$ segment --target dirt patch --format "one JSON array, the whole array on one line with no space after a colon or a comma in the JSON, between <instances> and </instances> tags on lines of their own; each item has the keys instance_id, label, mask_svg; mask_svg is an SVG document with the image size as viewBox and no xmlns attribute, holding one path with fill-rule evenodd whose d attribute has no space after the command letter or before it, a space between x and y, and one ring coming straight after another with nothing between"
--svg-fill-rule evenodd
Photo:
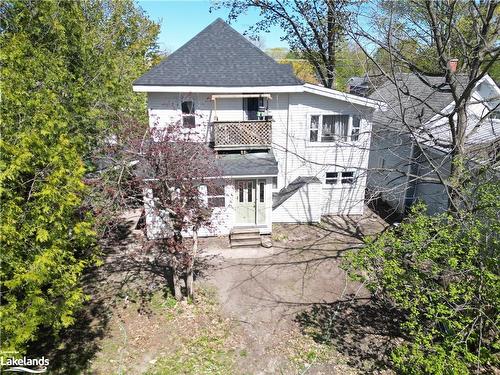
<instances>
[{"instance_id":1,"label":"dirt patch","mask_svg":"<svg viewBox=\"0 0 500 375\"><path fill-rule=\"evenodd\" d=\"M241 349L246 351L247 355L237 359L237 367L241 373L259 374L294 373L301 367L293 365L295 354L289 354L290 342L306 340L304 334L311 339L308 347L315 348L310 356L316 360L301 359L308 373L352 373L366 368L366 362L381 364L374 358L364 358L361 362L348 357L355 354L337 345L332 341L322 340L308 333L299 317L314 307L345 301L369 302L369 293L358 284L349 281L339 266L343 254L346 250L358 248L362 243L363 236L380 232L387 225L369 210L366 215L358 217L328 217L320 225L274 225L273 230L273 255L247 259L234 259L230 256L211 259L214 267L204 280L217 288L223 313L235 322L240 323ZM306 348L294 350L298 354L308 353ZM327 357L317 353L328 353Z\"/></svg>"},{"instance_id":2,"label":"dirt patch","mask_svg":"<svg viewBox=\"0 0 500 375\"><path fill-rule=\"evenodd\" d=\"M36 344L35 351L51 359L50 373L147 374L329 374L333 373L352 374L383 367L384 362L377 357L383 349L372 345L388 338L375 330L355 330L368 322L359 320L368 311L343 309L343 315L332 325L333 317L338 318L339 307L355 299L362 304L370 296L360 285L349 282L339 266L344 251L360 246L363 235L380 231L384 226L383 221L370 214L356 218L327 218L319 225L278 225L273 228L273 248L265 256L248 259L225 257L223 253L202 257L197 261L196 286L201 292L196 303L177 303L168 294L168 269L158 255L142 251L141 239L127 221L114 235L105 250L104 264L87 275L85 289L92 297L74 326L62 332L58 338L45 338ZM202 249L220 249L231 252L226 238L213 238L202 242ZM380 320L379 327L385 327L386 321Z\"/></svg>"}]
</instances>

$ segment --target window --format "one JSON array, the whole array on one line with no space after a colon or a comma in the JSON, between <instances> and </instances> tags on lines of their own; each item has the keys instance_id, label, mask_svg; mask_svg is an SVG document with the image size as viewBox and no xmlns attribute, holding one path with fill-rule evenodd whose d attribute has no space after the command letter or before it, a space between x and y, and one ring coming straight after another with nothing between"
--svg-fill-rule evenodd
<instances>
[{"instance_id":1,"label":"window","mask_svg":"<svg viewBox=\"0 0 500 375\"><path fill-rule=\"evenodd\" d=\"M239 202L242 203L244 202L244 190L245 186L244 182L240 182L238 188L239 192L238 190L239 198Z\"/></svg>"},{"instance_id":2,"label":"window","mask_svg":"<svg viewBox=\"0 0 500 375\"><path fill-rule=\"evenodd\" d=\"M195 113L194 102L192 101L182 101L181 105L182 115L182 123L183 127L188 128L194 128L196 124L195 121Z\"/></svg>"},{"instance_id":3,"label":"window","mask_svg":"<svg viewBox=\"0 0 500 375\"><path fill-rule=\"evenodd\" d=\"M225 202L224 183L216 185L200 185L199 188L200 193L201 193L206 205L211 208L218 207L225 207Z\"/></svg>"},{"instance_id":4,"label":"window","mask_svg":"<svg viewBox=\"0 0 500 375\"><path fill-rule=\"evenodd\" d=\"M353 184L354 182L354 172L342 172L341 175L341 183L344 184Z\"/></svg>"},{"instance_id":5,"label":"window","mask_svg":"<svg viewBox=\"0 0 500 375\"><path fill-rule=\"evenodd\" d=\"M489 117L494 120L500 120L500 110L495 110L490 112Z\"/></svg>"},{"instance_id":6,"label":"window","mask_svg":"<svg viewBox=\"0 0 500 375\"><path fill-rule=\"evenodd\" d=\"M251 181L250 180L247 184L247 188L248 198L247 202L250 203L254 202L253 201L253 182Z\"/></svg>"},{"instance_id":7,"label":"window","mask_svg":"<svg viewBox=\"0 0 500 375\"><path fill-rule=\"evenodd\" d=\"M327 172L326 175L325 183L328 184L334 185L337 184L338 180L338 172Z\"/></svg>"},{"instance_id":8,"label":"window","mask_svg":"<svg viewBox=\"0 0 500 375\"><path fill-rule=\"evenodd\" d=\"M354 176L354 172L350 171L345 171L347 172L326 172L325 179L325 184L330 185L335 185L339 184L339 182L342 184L353 184L355 181Z\"/></svg>"},{"instance_id":9,"label":"window","mask_svg":"<svg viewBox=\"0 0 500 375\"><path fill-rule=\"evenodd\" d=\"M310 141L312 142L316 142L318 141L319 121L320 116L316 115L312 116L311 115L310 128Z\"/></svg>"},{"instance_id":10,"label":"window","mask_svg":"<svg viewBox=\"0 0 500 375\"><path fill-rule=\"evenodd\" d=\"M360 117L356 116L353 116L352 119L351 139L353 141L357 141L359 140L360 128Z\"/></svg>"},{"instance_id":11,"label":"window","mask_svg":"<svg viewBox=\"0 0 500 375\"><path fill-rule=\"evenodd\" d=\"M209 185L207 190L207 199L208 207L225 207L225 188L223 183L219 184L211 185Z\"/></svg>"},{"instance_id":12,"label":"window","mask_svg":"<svg viewBox=\"0 0 500 375\"><path fill-rule=\"evenodd\" d=\"M384 168L385 166L385 160L384 158L380 156L378 160L378 168Z\"/></svg>"},{"instance_id":13,"label":"window","mask_svg":"<svg viewBox=\"0 0 500 375\"><path fill-rule=\"evenodd\" d=\"M339 137L343 140L347 140L349 120L349 115L323 115L322 127L322 131L321 142L328 142L335 141L335 137Z\"/></svg>"},{"instance_id":14,"label":"window","mask_svg":"<svg viewBox=\"0 0 500 375\"><path fill-rule=\"evenodd\" d=\"M360 117L347 115L335 114L326 114L322 115L311 115L309 121L309 142L332 142L340 140L346 141L350 140L355 141L359 140L360 128Z\"/></svg>"},{"instance_id":15,"label":"window","mask_svg":"<svg viewBox=\"0 0 500 375\"><path fill-rule=\"evenodd\" d=\"M259 202L262 203L264 202L265 198L265 182L261 181L259 181Z\"/></svg>"}]
</instances>

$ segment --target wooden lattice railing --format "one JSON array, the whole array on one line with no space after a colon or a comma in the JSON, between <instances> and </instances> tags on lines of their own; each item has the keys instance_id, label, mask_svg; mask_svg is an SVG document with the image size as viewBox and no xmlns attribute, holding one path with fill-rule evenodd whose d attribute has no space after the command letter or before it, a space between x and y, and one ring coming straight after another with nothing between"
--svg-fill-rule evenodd
<instances>
[{"instance_id":1,"label":"wooden lattice railing","mask_svg":"<svg viewBox=\"0 0 500 375\"><path fill-rule=\"evenodd\" d=\"M228 149L263 148L268 148L271 146L272 136L272 125L271 121L220 121L213 123L214 139L214 145L216 149Z\"/></svg>"}]
</instances>

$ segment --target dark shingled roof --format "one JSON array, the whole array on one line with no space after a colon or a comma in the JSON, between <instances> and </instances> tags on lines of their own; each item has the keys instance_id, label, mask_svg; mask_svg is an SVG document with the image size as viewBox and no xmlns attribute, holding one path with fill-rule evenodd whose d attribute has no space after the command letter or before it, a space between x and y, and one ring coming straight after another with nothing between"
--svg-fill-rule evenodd
<instances>
[{"instance_id":1,"label":"dark shingled roof","mask_svg":"<svg viewBox=\"0 0 500 375\"><path fill-rule=\"evenodd\" d=\"M133 85L182 86L214 86L219 87L228 86L232 87L249 86L272 86L295 85L304 84L293 73L290 65L280 64L251 43L221 19L218 18L189 41L149 71L136 80Z\"/></svg>"},{"instance_id":2,"label":"dark shingled roof","mask_svg":"<svg viewBox=\"0 0 500 375\"><path fill-rule=\"evenodd\" d=\"M241 176L278 175L278 164L272 152L261 152L242 154L220 154L217 162L223 173L223 176Z\"/></svg>"},{"instance_id":3,"label":"dark shingled roof","mask_svg":"<svg viewBox=\"0 0 500 375\"><path fill-rule=\"evenodd\" d=\"M387 103L387 109L383 111L375 111L373 119L374 126L380 125L387 126L396 129L401 127L401 116L403 113L408 124L416 127L425 123L451 103L453 99L448 86L445 82L444 77L423 76L419 78L417 75L410 73L401 73L397 75L397 86L388 80L376 87L374 91L368 98L381 101ZM463 74L458 76L459 85L466 86L468 79ZM409 95L404 95L399 91L397 87L408 90ZM401 103L399 97L398 94L401 95ZM403 105L403 110L401 110L401 104ZM428 82L429 85L423 82Z\"/></svg>"},{"instance_id":4,"label":"dark shingled roof","mask_svg":"<svg viewBox=\"0 0 500 375\"><path fill-rule=\"evenodd\" d=\"M273 210L280 206L283 203L298 191L302 187L307 184L312 183L322 183L317 177L313 176L299 176L287 186L283 188L275 195L273 193Z\"/></svg>"}]
</instances>

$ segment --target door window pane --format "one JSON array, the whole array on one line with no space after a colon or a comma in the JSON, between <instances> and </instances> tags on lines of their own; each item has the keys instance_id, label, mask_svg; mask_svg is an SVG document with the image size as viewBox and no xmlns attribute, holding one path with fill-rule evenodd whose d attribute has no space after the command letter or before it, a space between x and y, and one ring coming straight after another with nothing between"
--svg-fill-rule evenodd
<instances>
[{"instance_id":1,"label":"door window pane","mask_svg":"<svg viewBox=\"0 0 500 375\"><path fill-rule=\"evenodd\" d=\"M248 198L247 202L249 203L253 202L253 182L248 182L247 188L248 190Z\"/></svg>"},{"instance_id":2,"label":"door window pane","mask_svg":"<svg viewBox=\"0 0 500 375\"><path fill-rule=\"evenodd\" d=\"M243 183L239 183L239 202L242 203L244 202L244 185Z\"/></svg>"},{"instance_id":3,"label":"door window pane","mask_svg":"<svg viewBox=\"0 0 500 375\"><path fill-rule=\"evenodd\" d=\"M262 203L264 202L265 194L265 182L259 182L259 202Z\"/></svg>"}]
</instances>

